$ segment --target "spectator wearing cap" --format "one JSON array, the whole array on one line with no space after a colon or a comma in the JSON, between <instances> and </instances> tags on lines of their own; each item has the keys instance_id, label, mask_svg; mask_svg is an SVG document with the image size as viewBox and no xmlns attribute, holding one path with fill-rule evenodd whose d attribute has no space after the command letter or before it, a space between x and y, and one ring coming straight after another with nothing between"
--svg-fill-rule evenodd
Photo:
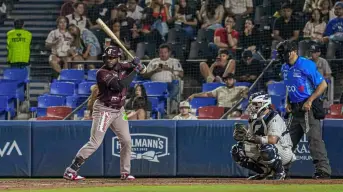
<instances>
[{"instance_id":1,"label":"spectator wearing cap","mask_svg":"<svg viewBox=\"0 0 343 192\"><path fill-rule=\"evenodd\" d=\"M331 74L332 72L329 64L326 59L322 58L321 55L321 49L319 45L315 45L315 44L311 46L309 51L310 53L310 59L315 62L316 66L317 66L317 70L322 74L325 79L329 79L331 78Z\"/></svg>"},{"instance_id":2,"label":"spectator wearing cap","mask_svg":"<svg viewBox=\"0 0 343 192\"><path fill-rule=\"evenodd\" d=\"M323 41L328 44L327 52L326 57L328 59L334 59L338 50L342 52L343 33L343 2L337 2L335 5L335 14L337 17L331 20L330 20L325 29ZM341 52L338 56L338 57L342 56Z\"/></svg>"},{"instance_id":3,"label":"spectator wearing cap","mask_svg":"<svg viewBox=\"0 0 343 192\"><path fill-rule=\"evenodd\" d=\"M191 113L191 107L189 102L187 101L184 101L180 102L179 108L180 114L176 115L173 119L174 120L197 120L197 117L192 114Z\"/></svg>"},{"instance_id":4,"label":"spectator wearing cap","mask_svg":"<svg viewBox=\"0 0 343 192\"><path fill-rule=\"evenodd\" d=\"M136 23L139 24L141 19L142 19L143 15L143 8L138 5L138 0L128 0L127 3L127 17L129 17L135 20Z\"/></svg>"},{"instance_id":5,"label":"spectator wearing cap","mask_svg":"<svg viewBox=\"0 0 343 192\"><path fill-rule=\"evenodd\" d=\"M253 54L252 51L248 50L245 50L242 55L242 61L241 63L237 65L236 69L237 73L236 71L237 80L240 81L253 83L262 72L263 66L260 64L259 60L253 58Z\"/></svg>"},{"instance_id":6,"label":"spectator wearing cap","mask_svg":"<svg viewBox=\"0 0 343 192\"><path fill-rule=\"evenodd\" d=\"M223 82L222 77L227 76L228 73L235 73L236 63L234 59L230 58L230 53L226 50L222 50L220 51L216 61L209 67L207 63L203 62L200 63L200 71L203 77L206 81L207 83L218 82Z\"/></svg>"},{"instance_id":7,"label":"spectator wearing cap","mask_svg":"<svg viewBox=\"0 0 343 192\"><path fill-rule=\"evenodd\" d=\"M292 15L293 11L291 5L288 3L284 3L282 6L283 16L280 17L275 20L273 28L273 33L272 35L274 40L272 42L272 50L275 50L277 44L285 40L296 41L298 40L300 31L300 27L298 22Z\"/></svg>"},{"instance_id":8,"label":"spectator wearing cap","mask_svg":"<svg viewBox=\"0 0 343 192\"><path fill-rule=\"evenodd\" d=\"M89 20L84 14L85 14L86 5L83 3L78 2L73 4L74 11L73 13L66 16L69 22L69 24L74 24L82 30L86 28L89 28L87 27L92 25L92 24Z\"/></svg>"},{"instance_id":9,"label":"spectator wearing cap","mask_svg":"<svg viewBox=\"0 0 343 192\"><path fill-rule=\"evenodd\" d=\"M234 74L230 73L226 75L228 76L223 77L223 81L225 82L225 85L208 92L196 93L191 95L188 99L189 101L196 97L215 97L217 100L217 106L226 108L225 109L225 110L229 110L231 108L243 97L247 97L247 95L249 88L244 86L235 86L236 81L234 77ZM232 112L228 117L240 117L242 113L242 110L238 109Z\"/></svg>"}]
</instances>

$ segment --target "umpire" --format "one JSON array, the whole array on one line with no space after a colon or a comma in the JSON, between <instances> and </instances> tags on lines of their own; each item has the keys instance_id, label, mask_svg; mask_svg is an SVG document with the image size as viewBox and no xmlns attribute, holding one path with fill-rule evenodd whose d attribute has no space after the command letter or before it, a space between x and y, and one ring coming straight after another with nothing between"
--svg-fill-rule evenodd
<instances>
[{"instance_id":1,"label":"umpire","mask_svg":"<svg viewBox=\"0 0 343 192\"><path fill-rule=\"evenodd\" d=\"M298 143L305 133L308 136L309 148L315 167L315 172L313 178L318 179L329 179L331 174L331 167L330 167L324 142L322 138L321 126L320 119L324 119L325 114L322 101L319 99L328 86L322 75L318 71L314 62L303 57L299 57L297 53L297 46L295 42L286 40L277 45L277 49L279 57L284 64L281 69L281 72L288 92L287 105L287 110L291 115L292 121L289 130L293 145L293 152L296 148Z\"/></svg>"}]
</instances>

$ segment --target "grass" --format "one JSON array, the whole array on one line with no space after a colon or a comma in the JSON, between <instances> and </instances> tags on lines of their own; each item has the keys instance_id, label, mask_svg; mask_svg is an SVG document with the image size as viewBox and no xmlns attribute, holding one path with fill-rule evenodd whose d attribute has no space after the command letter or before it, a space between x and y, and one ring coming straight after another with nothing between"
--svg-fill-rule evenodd
<instances>
[{"instance_id":1,"label":"grass","mask_svg":"<svg viewBox=\"0 0 343 192\"><path fill-rule=\"evenodd\" d=\"M294 185L287 184L280 185L276 185L246 184L244 185L205 185L183 186L118 186L114 187L94 188L78 188L60 189L38 190L10 190L10 192L47 192L338 192L343 191L343 185Z\"/></svg>"}]
</instances>

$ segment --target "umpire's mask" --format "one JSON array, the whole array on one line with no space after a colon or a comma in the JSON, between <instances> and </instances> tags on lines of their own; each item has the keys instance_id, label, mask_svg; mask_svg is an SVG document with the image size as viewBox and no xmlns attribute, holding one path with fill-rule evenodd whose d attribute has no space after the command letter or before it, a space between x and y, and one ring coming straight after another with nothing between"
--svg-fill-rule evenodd
<instances>
[{"instance_id":1,"label":"umpire's mask","mask_svg":"<svg viewBox=\"0 0 343 192\"><path fill-rule=\"evenodd\" d=\"M276 48L278 53L278 57L281 61L283 63L289 63L290 55L291 52L297 50L297 45L293 41L285 40L287 41L280 42L277 46Z\"/></svg>"}]
</instances>

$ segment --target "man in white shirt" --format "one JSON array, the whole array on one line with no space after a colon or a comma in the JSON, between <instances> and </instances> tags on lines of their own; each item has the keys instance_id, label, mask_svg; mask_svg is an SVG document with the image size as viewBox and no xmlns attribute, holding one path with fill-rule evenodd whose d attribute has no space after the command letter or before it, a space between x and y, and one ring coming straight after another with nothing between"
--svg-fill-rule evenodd
<instances>
[{"instance_id":1,"label":"man in white shirt","mask_svg":"<svg viewBox=\"0 0 343 192\"><path fill-rule=\"evenodd\" d=\"M174 80L181 80L182 77L183 79L184 74L183 69L180 63L177 59L171 58L170 57L171 49L169 45L167 44L162 44L159 48L159 58L154 58L156 59L151 60L147 67L147 72L145 75L146 78L150 78L152 80L150 81L163 82L167 82L168 84L168 89L169 95L171 100L178 101L177 98L180 89L179 85L172 82Z\"/></svg>"},{"instance_id":2,"label":"man in white shirt","mask_svg":"<svg viewBox=\"0 0 343 192\"><path fill-rule=\"evenodd\" d=\"M185 101L184 101L182 102L181 102L179 106L180 114L174 117L173 120L197 120L197 117L190 113L190 107L191 109L189 102Z\"/></svg>"},{"instance_id":3,"label":"man in white shirt","mask_svg":"<svg viewBox=\"0 0 343 192\"><path fill-rule=\"evenodd\" d=\"M129 17L133 19L137 22L138 22L142 19L143 13L142 15L143 8L138 5L138 0L128 0L127 3L127 9L128 7L127 13L127 17Z\"/></svg>"},{"instance_id":4,"label":"man in white shirt","mask_svg":"<svg viewBox=\"0 0 343 192\"><path fill-rule=\"evenodd\" d=\"M85 9L86 5L83 3L78 2L73 5L74 11L74 13L66 16L68 18L69 24L75 24L81 31L86 28L88 22L86 16L84 16Z\"/></svg>"}]
</instances>

